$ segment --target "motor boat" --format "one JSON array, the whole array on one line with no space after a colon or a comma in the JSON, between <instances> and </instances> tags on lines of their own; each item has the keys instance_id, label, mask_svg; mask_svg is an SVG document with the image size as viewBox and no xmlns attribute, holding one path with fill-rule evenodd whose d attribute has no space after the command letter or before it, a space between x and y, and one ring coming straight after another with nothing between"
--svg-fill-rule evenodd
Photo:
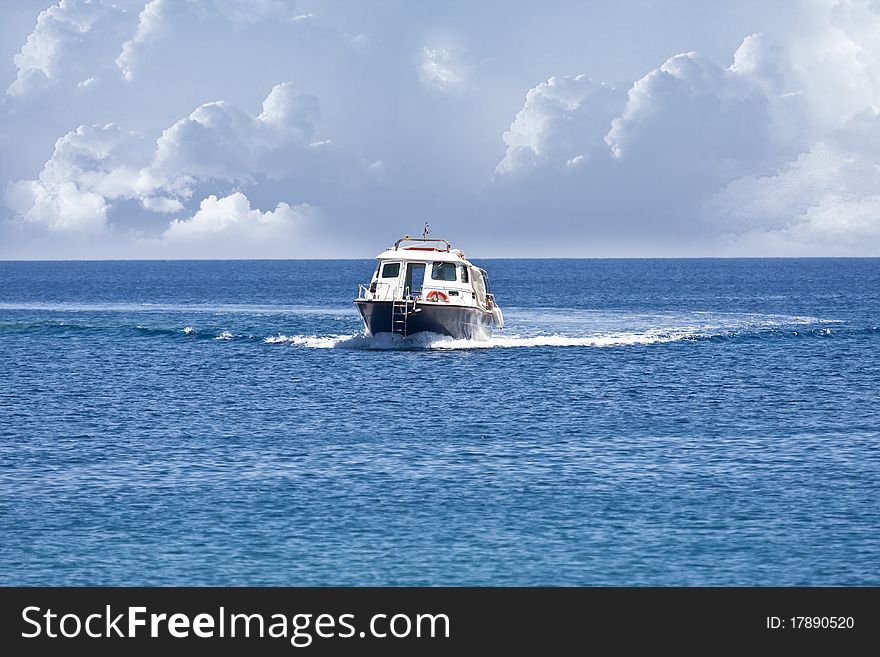
<instances>
[{"instance_id":1,"label":"motor boat","mask_svg":"<svg viewBox=\"0 0 880 657\"><path fill-rule=\"evenodd\" d=\"M428 238L429 228L427 223L422 238L412 238L406 235L377 256L378 263L369 284L359 284L358 298L354 301L362 317L367 334L390 333L406 336L422 332L431 332L459 339L488 339L492 328L503 328L503 315L490 290L487 272L468 261L462 250L453 248L448 240Z\"/></svg>"}]
</instances>

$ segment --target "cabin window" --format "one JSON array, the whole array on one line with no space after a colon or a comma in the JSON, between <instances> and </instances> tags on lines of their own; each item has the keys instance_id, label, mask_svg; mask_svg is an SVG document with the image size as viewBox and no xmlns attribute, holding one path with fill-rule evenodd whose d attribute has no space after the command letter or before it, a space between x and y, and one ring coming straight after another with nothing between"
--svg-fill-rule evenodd
<instances>
[{"instance_id":1,"label":"cabin window","mask_svg":"<svg viewBox=\"0 0 880 657\"><path fill-rule=\"evenodd\" d=\"M464 284L469 282L469 278L468 271L466 266L461 266L461 280Z\"/></svg>"},{"instance_id":2,"label":"cabin window","mask_svg":"<svg viewBox=\"0 0 880 657\"><path fill-rule=\"evenodd\" d=\"M400 271L400 263L385 263L382 268L382 278L398 278Z\"/></svg>"},{"instance_id":3,"label":"cabin window","mask_svg":"<svg viewBox=\"0 0 880 657\"><path fill-rule=\"evenodd\" d=\"M448 281L456 281L456 267L454 263L440 262L436 262L433 264L431 277L433 280Z\"/></svg>"}]
</instances>

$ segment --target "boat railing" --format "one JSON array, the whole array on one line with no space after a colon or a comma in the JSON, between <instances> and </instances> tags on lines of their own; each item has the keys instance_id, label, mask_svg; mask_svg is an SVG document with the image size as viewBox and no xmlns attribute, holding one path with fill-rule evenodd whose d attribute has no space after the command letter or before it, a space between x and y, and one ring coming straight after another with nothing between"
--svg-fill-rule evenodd
<instances>
[{"instance_id":1,"label":"boat railing","mask_svg":"<svg viewBox=\"0 0 880 657\"><path fill-rule=\"evenodd\" d=\"M411 295L409 287L405 288L401 291L398 287L390 296L386 295L381 300L401 300L408 299L411 301L418 301L426 298L429 293L433 291L443 292L449 298L459 296L463 299L470 298L473 292L469 290L464 290L459 287L446 286L431 284L424 287L419 294ZM372 284L358 284L358 289L357 300L364 301L372 299L376 300L377 289ZM487 293L486 298L489 303L490 309L494 304L494 296ZM398 292L403 292L399 297Z\"/></svg>"},{"instance_id":2,"label":"boat railing","mask_svg":"<svg viewBox=\"0 0 880 657\"><path fill-rule=\"evenodd\" d=\"M432 243L445 244L445 250L448 251L452 248L450 242L444 239L438 238L413 238L405 235L404 237L396 241L394 245L394 251L400 248L401 243L406 242L421 243L419 244Z\"/></svg>"},{"instance_id":3,"label":"boat railing","mask_svg":"<svg viewBox=\"0 0 880 657\"><path fill-rule=\"evenodd\" d=\"M378 283L378 285L372 284L358 284L358 295L356 300L391 301L397 301L408 300L412 302L418 301L423 296L423 292L412 296L409 287L401 289L398 285L393 285L386 283ZM378 286L384 286L384 294L379 298L375 295L379 294Z\"/></svg>"}]
</instances>

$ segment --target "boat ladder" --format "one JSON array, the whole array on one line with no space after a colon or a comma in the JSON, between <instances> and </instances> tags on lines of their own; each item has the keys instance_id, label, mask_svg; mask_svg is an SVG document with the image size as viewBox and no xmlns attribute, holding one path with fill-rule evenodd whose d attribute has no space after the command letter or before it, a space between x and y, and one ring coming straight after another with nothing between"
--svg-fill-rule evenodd
<instances>
[{"instance_id":1,"label":"boat ladder","mask_svg":"<svg viewBox=\"0 0 880 657\"><path fill-rule=\"evenodd\" d=\"M413 311L415 307L415 299L410 299L407 289L403 299L398 299L392 300L391 327L392 333L396 333L407 336L407 318Z\"/></svg>"}]
</instances>

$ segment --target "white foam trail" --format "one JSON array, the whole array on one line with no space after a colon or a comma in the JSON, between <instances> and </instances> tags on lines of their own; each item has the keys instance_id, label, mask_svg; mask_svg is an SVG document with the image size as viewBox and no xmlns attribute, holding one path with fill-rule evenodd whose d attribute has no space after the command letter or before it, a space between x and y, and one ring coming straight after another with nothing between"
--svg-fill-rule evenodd
<instances>
[{"instance_id":1,"label":"white foam trail","mask_svg":"<svg viewBox=\"0 0 880 657\"><path fill-rule=\"evenodd\" d=\"M406 337L385 333L381 333L374 336L367 336L362 334L325 336L296 336L277 335L264 338L266 344L280 344L284 343L312 348L332 348L372 350L439 349L451 350L500 348L588 346L601 347L660 343L698 337L688 334L647 334L631 333L584 337L576 337L557 335L550 335L526 337L517 335L503 336L494 336L484 340L456 339L432 333L421 333Z\"/></svg>"},{"instance_id":2,"label":"white foam trail","mask_svg":"<svg viewBox=\"0 0 880 657\"><path fill-rule=\"evenodd\" d=\"M318 336L287 336L279 333L279 335L266 337L263 341L268 344L279 344L286 343L314 348L334 348L342 341L357 336L328 336L324 337Z\"/></svg>"},{"instance_id":3,"label":"white foam trail","mask_svg":"<svg viewBox=\"0 0 880 657\"><path fill-rule=\"evenodd\" d=\"M374 350L425 349L430 348L439 340L445 340L444 336L428 333L422 333L405 337L399 335L387 333L381 333L374 336L368 336L358 332L358 334L319 336L315 335L309 336L300 335L288 336L281 334L264 338L264 342L268 344L280 344L284 343L313 348L333 348Z\"/></svg>"},{"instance_id":4,"label":"white foam trail","mask_svg":"<svg viewBox=\"0 0 880 657\"><path fill-rule=\"evenodd\" d=\"M471 340L459 340L441 337L431 343L430 348L447 349L465 349L498 347L502 348L535 347L564 347L577 346L606 347L636 345L646 345L698 338L699 335L687 333L678 334L658 332L648 332L644 333L623 333L582 337L558 335L545 335L528 337L515 335L509 336L494 336L485 341Z\"/></svg>"},{"instance_id":5,"label":"white foam trail","mask_svg":"<svg viewBox=\"0 0 880 657\"><path fill-rule=\"evenodd\" d=\"M520 311L520 321L527 334L498 332L486 339L463 340L430 333L422 333L406 337L386 333L369 336L362 334L336 335L276 335L263 339L266 344L284 343L312 348L331 348L377 350L446 350L537 347L612 347L657 344L746 334L795 326L836 323L837 320L824 320L814 317L775 315L714 313L656 314L613 313L598 311L575 311L571 313L555 309L540 309L535 311ZM530 328L536 329L534 334L528 335Z\"/></svg>"}]
</instances>

